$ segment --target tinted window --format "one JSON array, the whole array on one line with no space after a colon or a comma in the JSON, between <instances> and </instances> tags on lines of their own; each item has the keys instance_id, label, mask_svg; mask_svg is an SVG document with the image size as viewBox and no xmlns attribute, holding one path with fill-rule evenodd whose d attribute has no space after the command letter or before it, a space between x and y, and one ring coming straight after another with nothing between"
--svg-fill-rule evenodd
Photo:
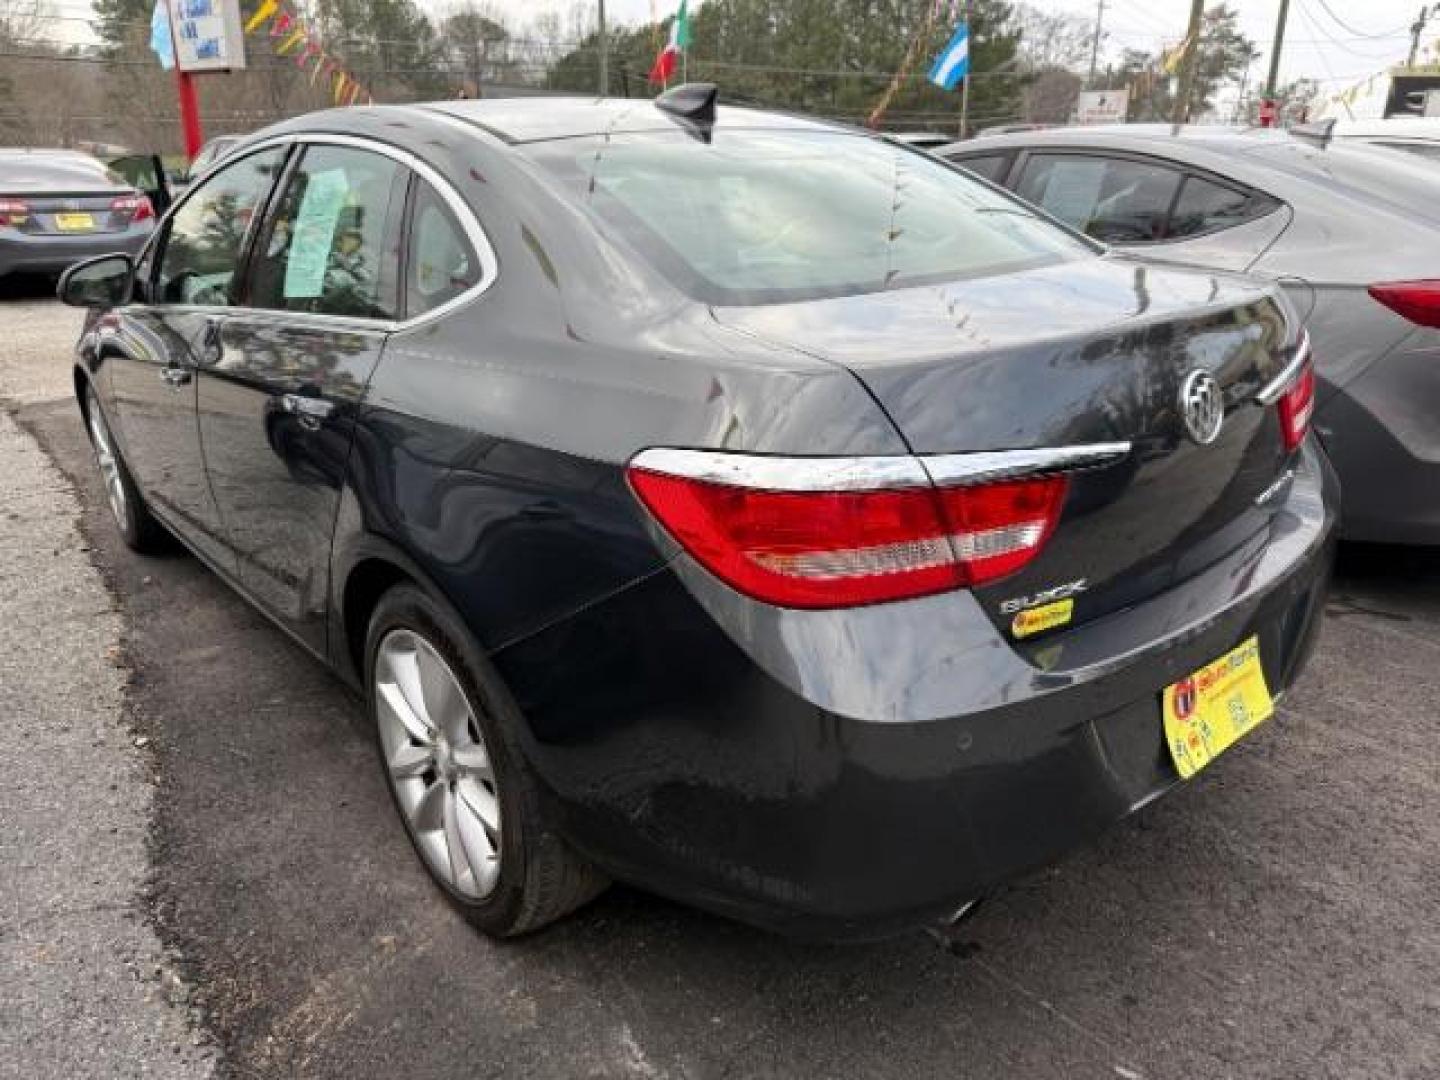
<instances>
[{"instance_id":1,"label":"tinted window","mask_svg":"<svg viewBox=\"0 0 1440 1080\"><path fill-rule=\"evenodd\" d=\"M1168 239L1182 239L1233 227L1273 209L1275 204L1262 196L1255 196L1197 177L1191 176L1186 178L1181 194L1170 220Z\"/></svg>"},{"instance_id":2,"label":"tinted window","mask_svg":"<svg viewBox=\"0 0 1440 1080\"><path fill-rule=\"evenodd\" d=\"M285 183L256 254L250 306L341 316L390 319L397 314L398 253L395 240L405 171L396 161L377 153L346 147L320 145L309 147Z\"/></svg>"},{"instance_id":3,"label":"tinted window","mask_svg":"<svg viewBox=\"0 0 1440 1080\"><path fill-rule=\"evenodd\" d=\"M878 139L834 132L719 131L710 143L675 132L613 137L603 143L576 140L531 146L527 151L562 178L568 192L598 214L603 230L623 237L672 281L700 299L716 303L759 303L866 292L986 274L1089 255L1089 249L1011 200L936 159Z\"/></svg>"},{"instance_id":4,"label":"tinted window","mask_svg":"<svg viewBox=\"0 0 1440 1080\"><path fill-rule=\"evenodd\" d=\"M1016 192L1079 230L1101 241L1120 243L1148 242L1164 239L1167 219L1180 184L1180 173L1167 167L1133 160L1069 154L1035 154L1027 157Z\"/></svg>"},{"instance_id":5,"label":"tinted window","mask_svg":"<svg viewBox=\"0 0 1440 1080\"><path fill-rule=\"evenodd\" d=\"M243 241L251 222L283 162L284 149L276 148L247 156L216 173L193 191L171 218L155 281L158 302L201 305L225 305L231 303L231 287Z\"/></svg>"},{"instance_id":6,"label":"tinted window","mask_svg":"<svg viewBox=\"0 0 1440 1080\"><path fill-rule=\"evenodd\" d=\"M410 227L406 287L406 316L413 317L435 309L481 282L482 270L479 260L463 230L448 206L427 182L417 180Z\"/></svg>"},{"instance_id":7,"label":"tinted window","mask_svg":"<svg viewBox=\"0 0 1440 1080\"><path fill-rule=\"evenodd\" d=\"M1001 184L1009 170L1011 159L1009 155L989 155L953 159L956 164L977 175L994 183Z\"/></svg>"}]
</instances>

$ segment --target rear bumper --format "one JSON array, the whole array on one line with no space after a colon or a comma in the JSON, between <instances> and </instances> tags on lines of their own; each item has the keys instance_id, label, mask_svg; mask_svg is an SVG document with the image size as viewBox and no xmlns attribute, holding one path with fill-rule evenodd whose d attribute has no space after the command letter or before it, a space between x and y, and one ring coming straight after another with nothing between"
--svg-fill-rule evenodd
<instances>
[{"instance_id":1,"label":"rear bumper","mask_svg":"<svg viewBox=\"0 0 1440 1080\"><path fill-rule=\"evenodd\" d=\"M72 236L58 235L31 235L8 230L0 233L0 276L17 272L40 273L59 273L78 262L101 255L123 253L136 256L153 230L146 226L130 228L123 232Z\"/></svg>"},{"instance_id":2,"label":"rear bumper","mask_svg":"<svg viewBox=\"0 0 1440 1080\"><path fill-rule=\"evenodd\" d=\"M1178 783L1161 738L1160 689L1258 634L1269 686L1278 695L1290 686L1311 651L1330 571L1338 489L1323 456L1312 445L1298 458L1296 479L1267 536L1163 596L1046 640L1025 657L1000 639L969 593L841 613L761 613L682 563L494 657L531 722L531 758L552 793L569 839L617 877L703 907L782 931L829 938L875 937L939 919L1005 881L1052 860Z\"/></svg>"}]
</instances>

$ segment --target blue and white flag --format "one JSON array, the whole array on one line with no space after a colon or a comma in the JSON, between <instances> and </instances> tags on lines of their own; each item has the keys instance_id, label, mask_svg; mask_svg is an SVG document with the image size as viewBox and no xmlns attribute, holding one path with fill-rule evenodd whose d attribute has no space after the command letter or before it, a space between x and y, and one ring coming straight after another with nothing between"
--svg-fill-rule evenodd
<instances>
[{"instance_id":1,"label":"blue and white flag","mask_svg":"<svg viewBox=\"0 0 1440 1080\"><path fill-rule=\"evenodd\" d=\"M168 71L174 66L174 50L172 40L168 0L157 0L152 13L150 47L156 54L162 67Z\"/></svg>"},{"instance_id":2,"label":"blue and white flag","mask_svg":"<svg viewBox=\"0 0 1440 1080\"><path fill-rule=\"evenodd\" d=\"M968 25L962 22L957 28L949 42L936 59L929 73L929 80L946 90L953 90L967 74L969 69L969 34Z\"/></svg>"}]
</instances>

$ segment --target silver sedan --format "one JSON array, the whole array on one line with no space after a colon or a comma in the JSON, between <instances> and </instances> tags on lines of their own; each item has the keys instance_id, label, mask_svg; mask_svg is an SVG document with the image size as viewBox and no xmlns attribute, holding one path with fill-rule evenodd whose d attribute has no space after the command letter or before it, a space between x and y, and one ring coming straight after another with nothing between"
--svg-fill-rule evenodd
<instances>
[{"instance_id":1,"label":"silver sedan","mask_svg":"<svg viewBox=\"0 0 1440 1080\"><path fill-rule=\"evenodd\" d=\"M1013 191L1060 220L1137 258L1261 275L1282 285L1310 327L1320 379L1315 425L1344 483L1343 533L1353 539L1420 544L1440 544L1440 165L1396 151L1332 144L1326 148L1276 132L1223 128L1130 125L1060 129L982 138L941 148L937 153Z\"/></svg>"}]
</instances>

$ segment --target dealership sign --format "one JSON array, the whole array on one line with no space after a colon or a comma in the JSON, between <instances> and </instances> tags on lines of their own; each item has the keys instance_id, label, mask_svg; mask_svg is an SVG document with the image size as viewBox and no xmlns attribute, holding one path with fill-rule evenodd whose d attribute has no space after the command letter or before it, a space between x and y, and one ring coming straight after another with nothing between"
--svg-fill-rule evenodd
<instances>
[{"instance_id":1,"label":"dealership sign","mask_svg":"<svg viewBox=\"0 0 1440 1080\"><path fill-rule=\"evenodd\" d=\"M1076 122L1083 125L1098 124L1125 123L1128 115L1128 88L1116 91L1081 92L1077 97Z\"/></svg>"},{"instance_id":2,"label":"dealership sign","mask_svg":"<svg viewBox=\"0 0 1440 1080\"><path fill-rule=\"evenodd\" d=\"M180 70L187 73L241 69L245 67L245 46L239 0L167 0L173 29L174 49Z\"/></svg>"}]
</instances>

